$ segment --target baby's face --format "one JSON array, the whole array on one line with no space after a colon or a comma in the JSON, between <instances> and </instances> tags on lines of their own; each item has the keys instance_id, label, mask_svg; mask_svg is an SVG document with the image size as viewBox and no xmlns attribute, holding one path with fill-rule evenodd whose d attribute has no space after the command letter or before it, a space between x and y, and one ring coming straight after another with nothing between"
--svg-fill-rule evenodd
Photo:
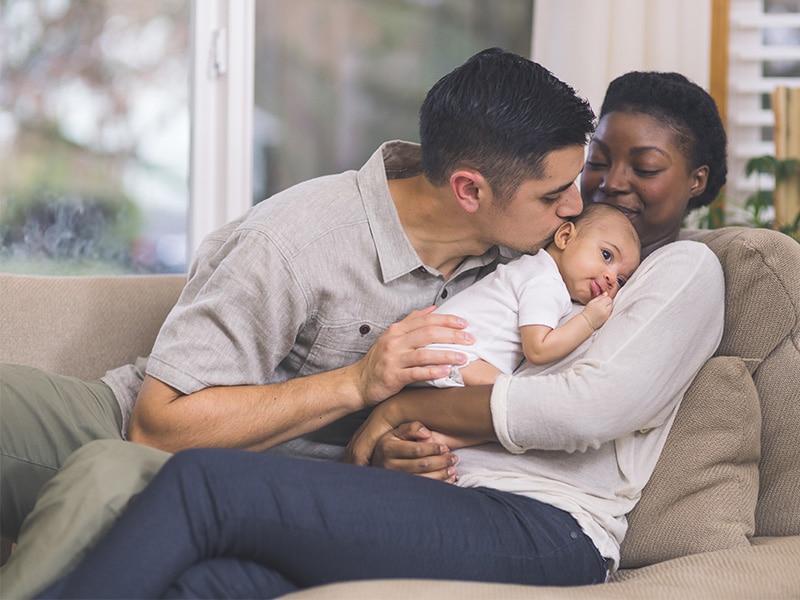
<instances>
[{"instance_id":1,"label":"baby's face","mask_svg":"<svg viewBox=\"0 0 800 600\"><path fill-rule=\"evenodd\" d=\"M606 226L604 221L582 229L579 223L577 227L577 235L571 239L564 249L560 269L568 289L573 300L585 304L595 297L606 292L612 299L631 276L640 263L640 246L628 230L614 220Z\"/></svg>"}]
</instances>

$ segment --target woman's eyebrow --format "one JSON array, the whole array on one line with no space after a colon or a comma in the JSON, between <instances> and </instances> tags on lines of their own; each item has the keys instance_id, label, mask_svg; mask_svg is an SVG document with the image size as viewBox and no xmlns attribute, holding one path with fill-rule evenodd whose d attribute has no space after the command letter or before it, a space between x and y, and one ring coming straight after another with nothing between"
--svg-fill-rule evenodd
<instances>
[{"instance_id":1,"label":"woman's eyebrow","mask_svg":"<svg viewBox=\"0 0 800 600\"><path fill-rule=\"evenodd\" d=\"M640 154L649 151L654 151L666 157L669 157L669 154L664 151L664 150L657 146L639 146L630 149L630 154Z\"/></svg>"}]
</instances>

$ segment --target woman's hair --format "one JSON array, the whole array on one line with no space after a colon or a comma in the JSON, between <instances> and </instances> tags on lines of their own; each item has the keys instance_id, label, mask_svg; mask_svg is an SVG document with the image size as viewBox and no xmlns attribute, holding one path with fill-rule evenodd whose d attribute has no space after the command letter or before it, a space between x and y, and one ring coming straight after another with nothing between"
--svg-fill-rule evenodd
<instances>
[{"instance_id":1,"label":"woman's hair","mask_svg":"<svg viewBox=\"0 0 800 600\"><path fill-rule=\"evenodd\" d=\"M434 185L445 185L453 171L462 168L475 169L485 177L495 194L502 198L512 195L523 181L543 176L545 159L550 152L574 145L584 145L594 130L595 116L588 102L577 96L576 91L540 65L515 54L496 48L491 48L480 52L442 78L430 89L420 108L420 135L423 173Z\"/></svg>"},{"instance_id":2,"label":"woman's hair","mask_svg":"<svg viewBox=\"0 0 800 600\"><path fill-rule=\"evenodd\" d=\"M710 168L705 192L689 200L688 211L708 204L713 201L726 181L727 171L726 147L727 137L717 106L708 92L682 75L674 72L629 72L615 79L609 85L601 109L600 118L611 112L637 112L653 116L673 130L677 145L685 155L692 170L704 165Z\"/></svg>"}]
</instances>

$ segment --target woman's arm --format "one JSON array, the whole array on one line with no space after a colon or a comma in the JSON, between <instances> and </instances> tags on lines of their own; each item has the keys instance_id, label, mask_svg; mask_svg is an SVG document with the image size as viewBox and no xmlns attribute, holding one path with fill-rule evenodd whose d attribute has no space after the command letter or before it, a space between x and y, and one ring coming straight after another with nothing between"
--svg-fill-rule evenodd
<instances>
[{"instance_id":1,"label":"woman's arm","mask_svg":"<svg viewBox=\"0 0 800 600\"><path fill-rule=\"evenodd\" d=\"M640 267L617 297L613 316L588 343L541 375L524 368L515 376L500 376L492 388L465 388L445 390L426 390L427 406L421 406L406 393L396 396L386 410L395 410L394 403L409 403L400 413L409 421L418 420L432 429L446 433L483 434L487 440L496 438L512 453L534 448L575 451L597 446L620 435L659 424L672 412L674 398L680 398L704 362L712 355L721 338L724 312L724 279L718 260L704 244L677 241L653 253ZM473 430L461 424L467 413L453 415L462 396L464 410L490 407L491 437L485 421L478 422ZM379 437L372 433L370 442L354 440L352 454L362 461L373 452L369 446ZM399 419L394 412L383 420L384 428ZM421 472L418 457L406 471ZM432 448L418 445L418 456ZM438 413L439 399L447 409ZM404 456L412 455L414 451L405 447Z\"/></svg>"},{"instance_id":2,"label":"woman's arm","mask_svg":"<svg viewBox=\"0 0 800 600\"><path fill-rule=\"evenodd\" d=\"M499 441L511 452L523 452L530 449L580 451L637 431L661 425L670 415L700 368L713 354L721 340L724 316L724 278L718 259L705 245L691 242L674 242L656 251L644 261L615 299L614 313L606 323L579 352L543 374L524 369L513 377L500 376L493 387L491 406L494 425Z\"/></svg>"},{"instance_id":3,"label":"woman's arm","mask_svg":"<svg viewBox=\"0 0 800 600\"><path fill-rule=\"evenodd\" d=\"M462 388L439 389L435 388L418 388L404 391L385 401L374 409L367 420L354 435L347 447L347 461L366 466L371 463L376 444L386 434L406 423L418 421L434 432L441 432L461 447L496 441L490 409L491 386L470 386ZM440 444L422 447L441 454L446 454ZM447 451L456 449L448 447Z\"/></svg>"}]
</instances>

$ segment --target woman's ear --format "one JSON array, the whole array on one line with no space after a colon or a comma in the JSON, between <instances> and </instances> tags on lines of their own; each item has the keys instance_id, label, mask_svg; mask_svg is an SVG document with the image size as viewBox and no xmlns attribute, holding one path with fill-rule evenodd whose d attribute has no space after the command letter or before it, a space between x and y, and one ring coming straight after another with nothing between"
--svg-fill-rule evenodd
<instances>
[{"instance_id":1,"label":"woman's ear","mask_svg":"<svg viewBox=\"0 0 800 600\"><path fill-rule=\"evenodd\" d=\"M694 198L700 195L705 191L708 180L709 170L708 166L704 165L694 170L691 175L690 193L690 197Z\"/></svg>"},{"instance_id":2,"label":"woman's ear","mask_svg":"<svg viewBox=\"0 0 800 600\"><path fill-rule=\"evenodd\" d=\"M479 172L465 169L461 169L453 173L450 178L450 183L451 189L458 202L467 212L472 213L477 211L481 203L486 201L487 194L489 194L491 189L486 180Z\"/></svg>"},{"instance_id":3,"label":"woman's ear","mask_svg":"<svg viewBox=\"0 0 800 600\"><path fill-rule=\"evenodd\" d=\"M577 233L577 229L574 223L570 221L567 221L560 226L555 233L553 242L555 243L556 247L562 250L566 247L569 242Z\"/></svg>"}]
</instances>

